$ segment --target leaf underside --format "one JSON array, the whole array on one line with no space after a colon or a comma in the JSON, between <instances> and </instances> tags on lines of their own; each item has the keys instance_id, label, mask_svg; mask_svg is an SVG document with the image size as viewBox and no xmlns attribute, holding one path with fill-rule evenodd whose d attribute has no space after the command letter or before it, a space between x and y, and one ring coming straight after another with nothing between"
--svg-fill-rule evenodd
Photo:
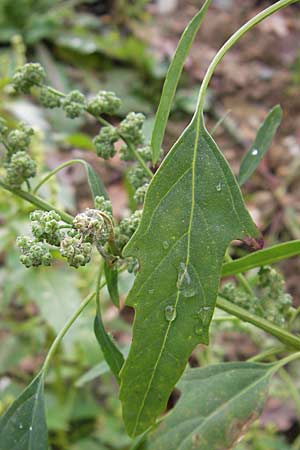
<instances>
[{"instance_id":1,"label":"leaf underside","mask_svg":"<svg viewBox=\"0 0 300 450\"><path fill-rule=\"evenodd\" d=\"M48 450L47 437L47 429L44 406L44 398L42 374L39 374L25 390L20 395L0 420L0 450Z\"/></svg>"},{"instance_id":2,"label":"leaf underside","mask_svg":"<svg viewBox=\"0 0 300 450\"><path fill-rule=\"evenodd\" d=\"M226 249L233 239L245 239L254 242L260 235L244 204L239 187L226 161L215 143L205 128L202 116L197 114L167 156L150 184L146 197L144 210L140 226L124 251L124 255L138 257L141 269L127 298L127 304L135 307L135 317L132 346L127 360L121 372L121 386L120 397L123 407L123 417L128 433L133 436L140 434L153 424L165 407L171 391L184 370L190 354L198 343L208 343L208 332L216 301L222 263Z\"/></svg>"},{"instance_id":3,"label":"leaf underside","mask_svg":"<svg viewBox=\"0 0 300 450\"><path fill-rule=\"evenodd\" d=\"M270 369L271 365L248 363L224 363L197 369L187 370L178 385L181 392L181 396L173 411L162 423L158 429L149 436L149 443L146 448L150 450L223 450L232 449L234 445L245 433L250 425L261 413L268 391L268 387L271 374Z\"/></svg>"}]
</instances>

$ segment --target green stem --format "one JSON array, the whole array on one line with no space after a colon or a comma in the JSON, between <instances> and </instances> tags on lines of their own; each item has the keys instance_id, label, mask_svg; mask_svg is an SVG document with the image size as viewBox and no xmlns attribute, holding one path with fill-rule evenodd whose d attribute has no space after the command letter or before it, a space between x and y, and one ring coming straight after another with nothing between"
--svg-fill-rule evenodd
<instances>
[{"instance_id":1,"label":"green stem","mask_svg":"<svg viewBox=\"0 0 300 450\"><path fill-rule=\"evenodd\" d=\"M217 307L225 311L230 314L235 316L246 322L250 323L270 334L286 345L293 348L300 349L300 338L297 337L266 320L255 315L250 313L244 309L236 305L225 299L219 295L217 299Z\"/></svg>"},{"instance_id":2,"label":"green stem","mask_svg":"<svg viewBox=\"0 0 300 450\"><path fill-rule=\"evenodd\" d=\"M128 147L130 151L138 161L140 163L144 170L151 179L154 175L141 156L131 144L122 134L123 133L118 132L119 137L125 142ZM97 117L98 121L103 125L112 127L112 125L107 121L101 117Z\"/></svg>"},{"instance_id":3,"label":"green stem","mask_svg":"<svg viewBox=\"0 0 300 450\"><path fill-rule=\"evenodd\" d=\"M77 159L72 159L74 160L69 160L61 164L47 174L35 187L32 192L34 194L38 193L37 192L43 184L47 182L49 179L61 170L73 164L75 164L77 163L85 165L85 163L83 160Z\"/></svg>"},{"instance_id":4,"label":"green stem","mask_svg":"<svg viewBox=\"0 0 300 450\"><path fill-rule=\"evenodd\" d=\"M56 207L40 198L28 192L26 192L20 189L13 189L8 185L0 180L0 186L6 190L19 197L25 200L43 210L49 211L53 210L59 214L61 218L61 219L67 223L72 224L73 222L73 217L67 213L56 208Z\"/></svg>"},{"instance_id":5,"label":"green stem","mask_svg":"<svg viewBox=\"0 0 300 450\"><path fill-rule=\"evenodd\" d=\"M276 355L276 354L284 352L286 347L281 345L279 346L273 347L262 352L252 357L247 360L249 362L255 362L268 359Z\"/></svg>"},{"instance_id":6,"label":"green stem","mask_svg":"<svg viewBox=\"0 0 300 450\"><path fill-rule=\"evenodd\" d=\"M244 275L243 275L239 273L235 275L236 278L243 287L246 292L253 296L255 296L255 294L252 289ZM227 252L226 253L224 258L227 263L229 263L233 261L233 260Z\"/></svg>"},{"instance_id":7,"label":"green stem","mask_svg":"<svg viewBox=\"0 0 300 450\"><path fill-rule=\"evenodd\" d=\"M238 40L245 34L254 27L265 19L281 9L299 1L300 0L281 0L262 11L254 17L247 22L228 39L218 52L212 61L208 69L202 82L201 87L199 93L197 107L195 114L195 117L202 113L204 104L204 100L209 83L213 75L216 68L221 61L225 55Z\"/></svg>"},{"instance_id":8,"label":"green stem","mask_svg":"<svg viewBox=\"0 0 300 450\"><path fill-rule=\"evenodd\" d=\"M97 292L92 292L85 298L69 320L66 323L56 337L51 346L45 359L42 369L43 375L44 377L49 367L50 362L53 356L61 342L63 338L67 332L85 308L92 300L95 296ZM103 283L102 287L106 284Z\"/></svg>"},{"instance_id":9,"label":"green stem","mask_svg":"<svg viewBox=\"0 0 300 450\"><path fill-rule=\"evenodd\" d=\"M278 361L277 362L274 366L272 370L273 373L277 372L279 370L284 366L293 361L299 358L300 358L300 352L296 352Z\"/></svg>"}]
</instances>

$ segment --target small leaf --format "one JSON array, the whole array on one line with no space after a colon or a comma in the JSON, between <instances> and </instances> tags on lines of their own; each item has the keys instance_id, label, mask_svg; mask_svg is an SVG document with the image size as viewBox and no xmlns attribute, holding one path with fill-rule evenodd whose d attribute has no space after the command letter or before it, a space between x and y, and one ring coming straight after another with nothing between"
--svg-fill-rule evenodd
<instances>
[{"instance_id":1,"label":"small leaf","mask_svg":"<svg viewBox=\"0 0 300 450\"><path fill-rule=\"evenodd\" d=\"M107 263L105 261L104 267L104 271L107 284L107 288L112 301L114 305L118 308L119 308L119 301L118 280L118 271L117 269L113 267L109 267Z\"/></svg>"},{"instance_id":2,"label":"small leaf","mask_svg":"<svg viewBox=\"0 0 300 450\"><path fill-rule=\"evenodd\" d=\"M183 68L184 64L192 44L203 20L206 13L211 2L211 0L206 0L201 9L194 17L187 26L181 38L167 73L160 101L156 115L152 136L151 144L153 155L152 159L154 165L158 160L160 155L162 143L172 103Z\"/></svg>"},{"instance_id":3,"label":"small leaf","mask_svg":"<svg viewBox=\"0 0 300 450\"><path fill-rule=\"evenodd\" d=\"M296 255L300 255L300 240L292 241L275 245L271 247L261 250L238 259L228 263L225 263L222 268L222 276L228 276L247 271L254 268L272 264L273 263L283 260Z\"/></svg>"},{"instance_id":4,"label":"small leaf","mask_svg":"<svg viewBox=\"0 0 300 450\"><path fill-rule=\"evenodd\" d=\"M84 166L85 166L88 182L94 200L96 196L104 196L107 200L108 196L107 193L101 181L99 176L96 173L91 165L85 162Z\"/></svg>"},{"instance_id":5,"label":"small leaf","mask_svg":"<svg viewBox=\"0 0 300 450\"><path fill-rule=\"evenodd\" d=\"M124 363L124 359L123 355L104 328L101 316L98 309L95 319L94 324L94 331L98 342L100 346L103 353L105 359L112 372L115 376L118 381L119 379L119 373Z\"/></svg>"},{"instance_id":6,"label":"small leaf","mask_svg":"<svg viewBox=\"0 0 300 450\"><path fill-rule=\"evenodd\" d=\"M252 422L257 419L261 412L267 395L270 378L272 374L271 365L248 363L224 363L197 369L187 370L177 387L181 392L181 396L173 411L166 418L155 432L149 436L149 443L146 450L209 450L232 449L237 442L245 433Z\"/></svg>"},{"instance_id":7,"label":"small leaf","mask_svg":"<svg viewBox=\"0 0 300 450\"><path fill-rule=\"evenodd\" d=\"M266 118L260 127L257 133L255 140L253 144L244 157L241 164L238 177L239 185L243 185L251 176L266 153L269 148L275 134L281 122L282 118L282 112L281 108L278 104L269 112Z\"/></svg>"},{"instance_id":8,"label":"small leaf","mask_svg":"<svg viewBox=\"0 0 300 450\"><path fill-rule=\"evenodd\" d=\"M140 226L124 250L124 256L133 256L139 259L141 269L127 298L127 304L135 307L135 317L132 346L127 360L121 371L121 384L120 397L123 407L123 416L128 433L133 436L140 434L153 424L165 407L172 390L185 368L188 358L197 344L209 342L209 327L215 307L224 254L230 242L235 239L247 240L250 235L253 242L258 244L260 234L245 207L238 184L221 152L205 128L203 117L198 113L164 160L149 186Z\"/></svg>"},{"instance_id":9,"label":"small leaf","mask_svg":"<svg viewBox=\"0 0 300 450\"><path fill-rule=\"evenodd\" d=\"M20 395L11 406L0 420L0 450L47 450L48 446L47 429L44 406L44 399L43 376L41 372L24 391Z\"/></svg>"}]
</instances>

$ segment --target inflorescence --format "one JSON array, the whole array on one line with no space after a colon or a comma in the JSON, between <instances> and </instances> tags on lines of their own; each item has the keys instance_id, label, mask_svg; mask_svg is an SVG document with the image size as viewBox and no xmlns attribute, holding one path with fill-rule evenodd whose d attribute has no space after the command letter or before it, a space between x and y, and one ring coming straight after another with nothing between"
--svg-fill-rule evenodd
<instances>
[{"instance_id":1,"label":"inflorescence","mask_svg":"<svg viewBox=\"0 0 300 450\"><path fill-rule=\"evenodd\" d=\"M85 112L97 119L101 127L93 141L97 155L105 160L114 157L117 152L116 144L119 140L119 158L128 164L127 178L133 189L133 198L137 205L142 205L149 185L150 177L151 149L149 145L145 145L145 139L143 133L144 115L140 113L130 112L117 126L113 126L102 117L116 115L121 105L121 101L114 92L100 91L92 98L87 99L79 90L74 90L67 94L60 92L45 84L46 74L42 66L36 63L29 63L18 69L12 79L12 84L16 93L29 94L33 90L42 106L50 109L61 108L69 119L79 118ZM74 267L85 266L90 260L94 245L102 255L114 256L115 260L122 261L122 250L138 226L141 216L140 209L116 225L112 216L111 202L103 197L96 197L95 207L78 214L74 219L72 225L64 223L57 211L35 211L30 214L32 237L22 236L18 238L17 244L21 252L21 261L27 267L51 264L53 250L59 250L62 257L66 258L69 264ZM11 189L20 189L25 182L30 191L29 179L36 175L37 168L36 163L30 156L30 148L33 129L21 122L14 130L8 130L5 121L0 118L0 139L5 151L4 157L5 181ZM127 261L129 270L136 271L137 261L131 258Z\"/></svg>"}]
</instances>

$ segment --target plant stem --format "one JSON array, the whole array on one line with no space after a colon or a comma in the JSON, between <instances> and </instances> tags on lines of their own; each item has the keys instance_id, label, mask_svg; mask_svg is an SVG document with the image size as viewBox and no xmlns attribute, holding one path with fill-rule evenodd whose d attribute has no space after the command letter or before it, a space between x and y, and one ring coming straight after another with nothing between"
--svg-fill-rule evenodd
<instances>
[{"instance_id":1,"label":"plant stem","mask_svg":"<svg viewBox=\"0 0 300 450\"><path fill-rule=\"evenodd\" d=\"M25 200L43 210L49 211L53 210L59 214L62 220L66 222L67 223L72 224L73 222L73 217L67 213L56 208L56 207L40 198L40 197L34 195L28 192L24 191L20 189L13 189L8 185L0 180L0 186L6 190L19 197Z\"/></svg>"},{"instance_id":2,"label":"plant stem","mask_svg":"<svg viewBox=\"0 0 300 450\"><path fill-rule=\"evenodd\" d=\"M282 352L285 350L285 346L281 346L283 345L279 346L273 347L262 352L252 357L247 360L249 362L254 362L258 361L265 360L276 355L277 354Z\"/></svg>"},{"instance_id":3,"label":"plant stem","mask_svg":"<svg viewBox=\"0 0 300 450\"><path fill-rule=\"evenodd\" d=\"M251 313L240 307L232 303L219 295L217 299L217 307L225 311L230 314L235 316L246 322L250 323L263 330L275 337L280 341L286 345L293 348L300 349L300 338L291 334L288 331L284 330L268 321Z\"/></svg>"},{"instance_id":4,"label":"plant stem","mask_svg":"<svg viewBox=\"0 0 300 450\"><path fill-rule=\"evenodd\" d=\"M243 287L245 291L251 295L255 296L255 295L245 276L240 273L235 275L236 278L240 283ZM230 255L226 252L225 256L224 258L227 263L229 263L233 261Z\"/></svg>"},{"instance_id":5,"label":"plant stem","mask_svg":"<svg viewBox=\"0 0 300 450\"><path fill-rule=\"evenodd\" d=\"M195 117L202 113L204 104L204 100L209 83L212 77L217 66L221 61L225 55L238 40L246 33L258 24L271 15L281 9L299 1L300 0L281 0L262 11L254 17L247 22L228 39L218 52L212 61L208 69L202 82L198 97L197 108L194 117Z\"/></svg>"},{"instance_id":6,"label":"plant stem","mask_svg":"<svg viewBox=\"0 0 300 450\"><path fill-rule=\"evenodd\" d=\"M32 192L34 194L36 194L40 187L45 183L53 176L61 170L73 164L79 163L84 165L86 163L85 162L79 159L74 159L65 162L61 164L47 174L35 187Z\"/></svg>"},{"instance_id":7,"label":"plant stem","mask_svg":"<svg viewBox=\"0 0 300 450\"><path fill-rule=\"evenodd\" d=\"M63 338L67 332L85 308L92 300L96 296L96 292L94 291L85 298L69 320L66 323L56 337L51 346L45 359L42 369L43 377L45 375L49 367L50 362L53 356L61 342ZM101 287L102 287L106 284L104 283Z\"/></svg>"}]
</instances>

